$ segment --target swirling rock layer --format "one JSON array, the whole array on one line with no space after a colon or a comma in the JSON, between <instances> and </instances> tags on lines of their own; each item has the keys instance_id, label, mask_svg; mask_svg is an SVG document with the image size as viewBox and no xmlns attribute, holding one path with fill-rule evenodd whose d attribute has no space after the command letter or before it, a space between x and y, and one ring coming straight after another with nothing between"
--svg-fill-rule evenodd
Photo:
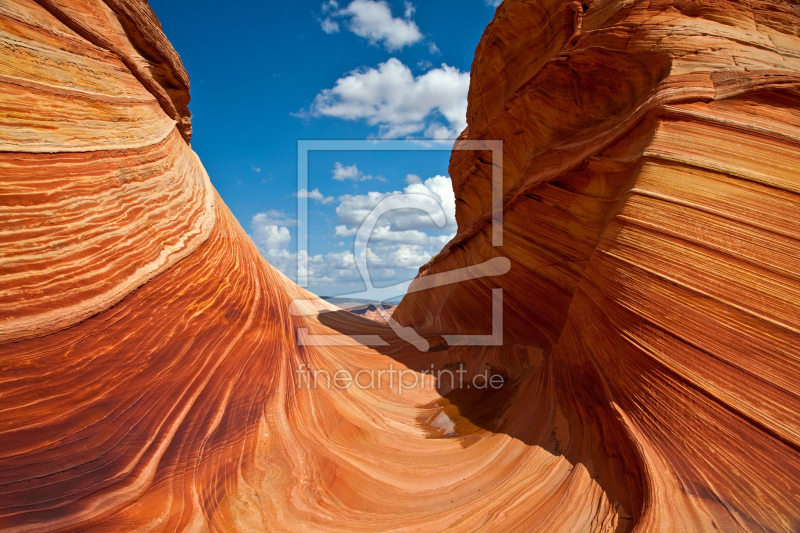
<instances>
[{"instance_id":1,"label":"swirling rock layer","mask_svg":"<svg viewBox=\"0 0 800 533\"><path fill-rule=\"evenodd\" d=\"M510 273L413 293L394 312L395 319L418 328L433 348L425 354L394 335L390 327L321 304L266 263L215 192L189 144L188 77L145 1L127 0L0 0L0 88L4 110L0 133L0 531L39 531L796 531L800 526L800 356L798 169L800 163L799 22L796 5L778 2L598 1L588 5L579 35L567 2L505 0L475 52L466 138L504 140L504 244L491 245L491 161L486 153L454 152L451 164L460 233L420 274L421 278L502 256L511 260ZM440 335L491 332L490 293L504 288L503 345L448 347ZM424 373L431 368L502 377L506 385L498 390L457 388ZM298 370L366 372L372 387L309 386ZM303 333L344 335L335 346L298 345ZM399 389L386 370L406 370L418 386ZM356 343L357 335L381 335L387 345L374 349Z\"/></svg>"},{"instance_id":2,"label":"swirling rock layer","mask_svg":"<svg viewBox=\"0 0 800 533\"><path fill-rule=\"evenodd\" d=\"M0 7L0 80L4 117L0 124L0 201L3 209L0 275L0 340L12 340L47 333L75 324L118 302L121 298L192 252L207 238L214 222L213 195L203 167L176 130L176 121L164 112L158 98L167 90L143 72L146 67L153 70L176 69L179 74L161 77L185 79L185 99L188 103L188 79L171 47L162 54L173 58L172 63L148 62L139 54L168 43L162 34L128 36L123 27L127 20L103 3L1 2ZM153 41L148 47L135 48L145 37ZM142 21L140 29L156 28ZM146 75L152 92L141 81ZM83 34L96 37L93 42L83 38ZM190 120L176 115L182 125ZM137 65L134 73L125 65Z\"/></svg>"},{"instance_id":3,"label":"swirling rock layer","mask_svg":"<svg viewBox=\"0 0 800 533\"><path fill-rule=\"evenodd\" d=\"M483 154L455 151L450 165L457 199L458 237L420 273L424 277L505 255L512 262L508 275L409 295L393 316L407 324L447 333L490 331L488 301L491 287L505 288L504 341L542 347L571 436L561 451L573 462L588 465L610 500L622 504L636 531L792 531L800 527L800 429L798 268L800 264L800 224L794 211L800 190L800 96L797 76L800 20L795 6L778 2L595 2L589 5L577 43L567 43L573 14L557 2L504 2L480 43L473 66L466 139L504 139L504 246L491 247L491 160Z\"/></svg>"}]
</instances>

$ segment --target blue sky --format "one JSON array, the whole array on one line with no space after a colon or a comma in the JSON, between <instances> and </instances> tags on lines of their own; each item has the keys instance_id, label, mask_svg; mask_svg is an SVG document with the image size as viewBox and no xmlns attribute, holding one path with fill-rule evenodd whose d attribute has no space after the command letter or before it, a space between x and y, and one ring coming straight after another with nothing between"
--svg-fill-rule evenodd
<instances>
[{"instance_id":1,"label":"blue sky","mask_svg":"<svg viewBox=\"0 0 800 533\"><path fill-rule=\"evenodd\" d=\"M464 126L469 71L475 48L484 29L493 16L496 2L485 0L414 2L369 0L272 2L230 0L224 3L208 0L149 0L184 63L192 81L193 149L199 154L217 190L264 255L273 264L294 279L296 275L297 143L299 139L452 139ZM309 163L309 288L320 295L335 296L364 290L353 260L354 233L371 208L390 192L417 193L431 197L442 206L447 218L441 229L423 212L406 210L390 213L380 219L370 243L370 271L376 287L412 280L418 269L449 240L455 229L452 192L447 171L449 151L311 152ZM394 295L376 290L370 297L387 298Z\"/></svg>"}]
</instances>

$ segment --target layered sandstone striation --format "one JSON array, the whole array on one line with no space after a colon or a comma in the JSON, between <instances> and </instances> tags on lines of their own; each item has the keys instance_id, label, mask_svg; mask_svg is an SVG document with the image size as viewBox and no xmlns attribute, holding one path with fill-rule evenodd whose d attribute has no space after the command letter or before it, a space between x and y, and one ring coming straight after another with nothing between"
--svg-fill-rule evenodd
<instances>
[{"instance_id":1,"label":"layered sandstone striation","mask_svg":"<svg viewBox=\"0 0 800 533\"><path fill-rule=\"evenodd\" d=\"M44 334L73 325L120 301L123 297L194 251L208 236L214 224L214 199L208 178L195 154L188 148L188 77L146 4L123 8L96 2L19 2L0 2L0 88L3 104L3 119L0 123L0 200L3 208L0 275L0 340L6 341ZM132 27L147 33L128 33Z\"/></svg>"},{"instance_id":2,"label":"layered sandstone striation","mask_svg":"<svg viewBox=\"0 0 800 533\"><path fill-rule=\"evenodd\" d=\"M800 219L797 215L800 155L800 38L800 13L791 2L593 2L588 5L578 40L568 41L574 15L563 2L503 2L475 52L465 139L501 139L505 142L503 168L504 246L491 246L491 159L486 153L454 152L451 162L459 235L419 273L423 277L504 255L512 261L508 275L409 295L393 316L405 323L447 333L491 331L488 312L491 288L505 288L505 345L539 346L571 433L561 447L566 458L587 466L612 500L624 506L637 530L793 531L800 527L800 390L797 377L800 370Z\"/></svg>"},{"instance_id":3,"label":"layered sandstone striation","mask_svg":"<svg viewBox=\"0 0 800 533\"><path fill-rule=\"evenodd\" d=\"M396 336L391 328L316 300L266 263L216 193L191 147L188 77L147 3L140 0L0 0L0 88L3 105L0 137L0 531L30 531L796 531L800 526L800 242L800 182L794 174L800 163L800 15L795 4L772 1L601 1L582 6L548 0L505 0L475 51L465 140L503 139L503 246L492 247L492 161L488 152L454 152L451 164L460 233L420 274L420 284L437 274L504 256L511 261L509 273L409 294L392 316L419 329L432 348L423 353ZM407 369L421 385L402 391L380 375L370 388L309 387L296 370L302 366L332 373ZM503 288L503 343L496 346L448 346L441 335L490 333L491 290ZM432 368L503 377L499 390L457 389L422 372ZM300 345L308 334L342 336L331 346ZM357 342L361 335L381 335L386 344L373 349Z\"/></svg>"}]
</instances>

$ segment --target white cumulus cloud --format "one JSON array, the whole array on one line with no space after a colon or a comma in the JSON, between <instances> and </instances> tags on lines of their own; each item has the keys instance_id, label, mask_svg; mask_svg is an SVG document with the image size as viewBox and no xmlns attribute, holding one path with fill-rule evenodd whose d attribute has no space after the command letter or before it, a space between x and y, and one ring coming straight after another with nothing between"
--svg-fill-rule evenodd
<instances>
[{"instance_id":1,"label":"white cumulus cloud","mask_svg":"<svg viewBox=\"0 0 800 533\"><path fill-rule=\"evenodd\" d=\"M332 203L336 199L332 196L325 196L316 188L311 191L304 189L299 190L295 195L300 198L308 198L326 205Z\"/></svg>"},{"instance_id":2,"label":"white cumulus cloud","mask_svg":"<svg viewBox=\"0 0 800 533\"><path fill-rule=\"evenodd\" d=\"M372 179L372 175L366 175L361 171L358 168L356 164L345 166L340 162L336 162L332 171L332 179L339 181L351 180L356 181L364 181Z\"/></svg>"},{"instance_id":3,"label":"white cumulus cloud","mask_svg":"<svg viewBox=\"0 0 800 533\"><path fill-rule=\"evenodd\" d=\"M339 32L340 28L338 23L330 18L327 18L321 21L321 27L325 33L331 34Z\"/></svg>"},{"instance_id":4,"label":"white cumulus cloud","mask_svg":"<svg viewBox=\"0 0 800 533\"><path fill-rule=\"evenodd\" d=\"M328 33L334 33L339 31L338 20L342 20L348 30L375 45L381 44L389 51L395 51L420 41L424 38L417 25L411 18L414 14L416 8L409 2L404 3L404 18L393 16L389 4L382 0L353 0L347 7L340 9L337 2L329 1L322 5L322 13L328 16L321 21L322 30Z\"/></svg>"},{"instance_id":5,"label":"white cumulus cloud","mask_svg":"<svg viewBox=\"0 0 800 533\"><path fill-rule=\"evenodd\" d=\"M409 67L396 58L391 58L376 68L357 69L337 80L333 88L323 90L315 99L308 113L314 116L327 116L350 120L363 120L379 129L379 136L383 138L398 138L426 132L438 139L453 138L466 127L467 94L469 85L469 74L446 64L415 77Z\"/></svg>"},{"instance_id":6,"label":"white cumulus cloud","mask_svg":"<svg viewBox=\"0 0 800 533\"><path fill-rule=\"evenodd\" d=\"M394 209L380 219L370 241L402 241L411 244L423 244L431 242L426 234L417 230L430 229L454 234L456 230L455 209L455 200L450 177L436 176L422 181L417 175L409 175L406 179L408 184L403 191L384 192L372 191L362 195L344 195L339 197L336 212L339 224L336 228L336 235L354 235L358 228L367 218L376 206L385 198L392 195L411 194L426 196L431 199L431 205L438 204L445 214L445 225L441 227L434 223L430 215L422 209L428 206L420 205L420 209Z\"/></svg>"},{"instance_id":7,"label":"white cumulus cloud","mask_svg":"<svg viewBox=\"0 0 800 533\"><path fill-rule=\"evenodd\" d=\"M260 213L254 216L253 221L260 225L292 226L297 226L297 220L292 218L283 212L281 211L272 209L268 211Z\"/></svg>"},{"instance_id":8,"label":"white cumulus cloud","mask_svg":"<svg viewBox=\"0 0 800 533\"><path fill-rule=\"evenodd\" d=\"M417 175L409 174L406 179L407 186L401 191L380 192L372 191L359 195L345 195L335 198L337 222L333 232L335 237L347 239L352 246L359 228L366 221L374 223L370 218L373 210L382 200L390 196L414 195L414 206L425 209L406 208L392 210L379 218L369 238L360 243L366 250L370 279L380 287L411 280L416 275L417 269L437 253L456 234L455 201L450 178L438 175L424 180ZM290 227L296 225L297 221L276 209L253 216L251 224L253 241L267 261L293 279L297 279L297 253L289 250L291 239ZM301 252L307 263L307 273L310 286L322 294L342 293L338 288L351 287L353 292L360 291L362 279L357 267L354 253L353 249L314 255ZM332 197L326 197L315 189L299 193L316 200L322 201ZM426 211L436 211L440 208L445 217L437 224Z\"/></svg>"},{"instance_id":9,"label":"white cumulus cloud","mask_svg":"<svg viewBox=\"0 0 800 533\"><path fill-rule=\"evenodd\" d=\"M251 221L251 227L253 231L253 240L256 245L262 252L271 253L285 249L290 242L291 236L288 226L296 225L297 221L288 217L284 213L274 210L268 212L256 214Z\"/></svg>"}]
</instances>

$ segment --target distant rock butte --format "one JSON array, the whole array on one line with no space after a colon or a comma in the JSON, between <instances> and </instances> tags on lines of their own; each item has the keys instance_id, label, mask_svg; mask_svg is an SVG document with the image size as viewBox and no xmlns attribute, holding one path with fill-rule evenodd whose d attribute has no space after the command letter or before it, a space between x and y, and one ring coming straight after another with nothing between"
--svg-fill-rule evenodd
<instances>
[{"instance_id":1,"label":"distant rock butte","mask_svg":"<svg viewBox=\"0 0 800 533\"><path fill-rule=\"evenodd\" d=\"M383 305L379 304L383 309L383 313L375 304L370 304L363 307L348 309L349 312L369 319L375 321L386 323L387 321L386 316L390 317L396 307L391 305Z\"/></svg>"},{"instance_id":2,"label":"distant rock butte","mask_svg":"<svg viewBox=\"0 0 800 533\"><path fill-rule=\"evenodd\" d=\"M315 300L311 317L292 312L292 300L314 298L265 262L215 191L190 145L189 77L144 0L0 0L0 102L0 428L0 530L5 531L633 531L796 531L800 529L800 221L800 12L788 1L671 0L590 2L505 0L475 50L465 140L503 139L504 243L496 249L491 242L491 153L455 151L451 161L459 230L455 239L420 272L420 279L501 256L511 259L510 273L409 294L392 313L397 322L416 326L432 347L421 353L378 323ZM299 365L333 373L412 368L426 389L305 387L297 383ZM504 288L503 345L448 347L442 335L491 333L491 288ZM492 391L431 385L430 368L500 377L506 386ZM299 346L298 329L318 334L381 335L388 345Z\"/></svg>"}]
</instances>

